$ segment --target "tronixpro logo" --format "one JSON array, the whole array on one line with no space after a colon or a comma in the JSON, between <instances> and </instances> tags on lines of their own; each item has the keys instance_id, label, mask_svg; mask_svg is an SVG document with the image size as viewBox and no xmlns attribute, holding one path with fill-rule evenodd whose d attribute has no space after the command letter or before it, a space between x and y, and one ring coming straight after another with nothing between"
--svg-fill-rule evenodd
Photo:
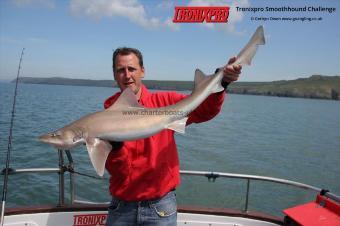
<instances>
[{"instance_id":1,"label":"tronixpro logo","mask_svg":"<svg viewBox=\"0 0 340 226\"><path fill-rule=\"evenodd\" d=\"M176 6L175 9L173 21L175 23L204 23L202 22L211 23L226 23L228 22L229 12L229 7L227 6Z\"/></svg>"},{"instance_id":2,"label":"tronixpro logo","mask_svg":"<svg viewBox=\"0 0 340 226\"><path fill-rule=\"evenodd\" d=\"M107 214L87 214L85 215L74 215L74 221L73 226L104 226L106 222Z\"/></svg>"}]
</instances>

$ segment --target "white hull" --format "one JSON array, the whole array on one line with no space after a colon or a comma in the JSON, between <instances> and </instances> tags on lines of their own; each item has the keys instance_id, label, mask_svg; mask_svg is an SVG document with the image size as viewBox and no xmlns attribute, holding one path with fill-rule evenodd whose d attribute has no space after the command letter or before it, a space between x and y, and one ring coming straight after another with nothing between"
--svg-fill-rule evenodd
<instances>
[{"instance_id":1,"label":"white hull","mask_svg":"<svg viewBox=\"0 0 340 226\"><path fill-rule=\"evenodd\" d=\"M20 213L12 215L5 216L4 226L101 226L105 225L107 215L107 211L100 210L102 211L74 211L39 213L34 213L24 214ZM178 226L212 226L216 225L221 226L275 226L280 224L277 224L261 220L251 219L243 217L220 216L211 214L185 213L178 213Z\"/></svg>"}]
</instances>

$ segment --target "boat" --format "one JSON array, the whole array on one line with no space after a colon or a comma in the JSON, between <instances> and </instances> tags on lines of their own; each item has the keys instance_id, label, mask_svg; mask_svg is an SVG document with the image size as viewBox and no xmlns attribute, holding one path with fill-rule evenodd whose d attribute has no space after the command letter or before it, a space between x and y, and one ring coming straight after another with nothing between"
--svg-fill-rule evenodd
<instances>
[{"instance_id":1,"label":"boat","mask_svg":"<svg viewBox=\"0 0 340 226\"><path fill-rule=\"evenodd\" d=\"M178 220L177 224L183 226L212 226L216 225L221 226L265 226L286 225L290 226L301 225L335 226L340 225L340 197L326 190L309 185L294 181L270 177L251 175L204 171L181 171L181 177L205 177L211 182L218 180L244 180L246 186L244 195L245 199L241 209L221 208L212 208L198 206L178 205ZM75 172L73 159L70 151L58 150L59 162L58 167L54 168L9 169L9 175L17 174L36 173L57 173L59 178L59 202L52 206L18 207L5 209L3 225L8 226L98 226L105 225L107 214L107 210L109 203L98 203L91 201L75 200ZM302 190L306 190L315 194L315 200L314 200L282 210L283 216L279 216L258 211L253 211L249 209L249 200L251 197L251 186L254 181L264 183L272 183L285 186L290 186ZM65 203L65 180L68 173L69 176L70 186L70 199L69 203ZM264 195L263 199L266 199L266 195Z\"/></svg>"}]
</instances>

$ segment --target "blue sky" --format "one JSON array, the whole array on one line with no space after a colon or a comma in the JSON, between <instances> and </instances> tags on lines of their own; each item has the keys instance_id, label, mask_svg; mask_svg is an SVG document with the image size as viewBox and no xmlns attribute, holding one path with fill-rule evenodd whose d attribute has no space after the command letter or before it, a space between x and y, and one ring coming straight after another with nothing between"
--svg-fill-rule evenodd
<instances>
[{"instance_id":1,"label":"blue sky","mask_svg":"<svg viewBox=\"0 0 340 226\"><path fill-rule=\"evenodd\" d=\"M21 76L46 77L58 76L62 77L92 79L112 79L111 58L113 48L124 46L132 46L140 49L143 53L146 71L146 79L171 80L193 80L194 70L198 67L208 74L223 65L230 57L237 54L247 42L257 26L264 25L267 44L260 47L251 67L244 67L240 81L264 81L287 80L319 74L328 75L340 75L340 54L339 39L340 35L339 22L340 1L292 1L265 1L243 0L239 1L225 0L167 1L145 0L59 0L0 0L0 80L15 79L21 48L26 47ZM229 23L221 24L175 24L171 22L174 12L174 7L182 5L230 5ZM243 7L320 7L336 8L336 12L265 12L257 13L236 11L236 6ZM257 17L322 18L322 21L254 21L250 17Z\"/></svg>"}]
</instances>

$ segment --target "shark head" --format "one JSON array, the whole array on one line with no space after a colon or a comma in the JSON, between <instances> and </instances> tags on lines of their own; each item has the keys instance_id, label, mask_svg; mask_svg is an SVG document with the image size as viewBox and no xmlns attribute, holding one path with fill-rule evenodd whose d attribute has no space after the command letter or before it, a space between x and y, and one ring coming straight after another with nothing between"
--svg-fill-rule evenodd
<instances>
[{"instance_id":1,"label":"shark head","mask_svg":"<svg viewBox=\"0 0 340 226\"><path fill-rule=\"evenodd\" d=\"M81 141L81 137L77 136L75 132L71 130L70 130L61 129L54 132L45 134L39 137L39 141L49 144L59 149L64 149L62 150L69 149L70 149L77 145Z\"/></svg>"}]
</instances>

